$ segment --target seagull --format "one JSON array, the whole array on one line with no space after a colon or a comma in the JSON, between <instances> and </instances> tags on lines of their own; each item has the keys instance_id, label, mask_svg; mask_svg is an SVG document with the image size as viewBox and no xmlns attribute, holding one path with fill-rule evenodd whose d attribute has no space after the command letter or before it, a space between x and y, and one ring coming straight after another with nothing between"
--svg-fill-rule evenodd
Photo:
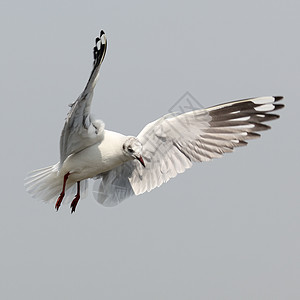
<instances>
[{"instance_id":1,"label":"seagull","mask_svg":"<svg viewBox=\"0 0 300 300\"><path fill-rule=\"evenodd\" d=\"M54 200L57 211L63 201L70 203L71 213L75 212L79 199L86 196L89 178L95 179L93 194L96 200L104 206L115 206L130 196L142 194L162 185L170 179L190 168L194 162L202 162L221 157L225 153L231 152L237 147L247 145L247 140L260 137L259 132L270 128L265 122L279 118L273 111L283 108L283 104L277 103L284 98L280 96L271 96L252 98L229 102L203 109L198 109L183 113L174 113L168 114L146 125L137 137L124 135L120 133L106 130L103 122L93 117L90 112L91 103L100 68L105 56L107 48L107 37L102 29L100 33L96 38L93 50L94 59L92 72L84 89L76 101L71 104L60 138L60 161L54 165L33 171L25 179L25 188L33 197L42 199L46 202Z\"/></svg>"}]
</instances>

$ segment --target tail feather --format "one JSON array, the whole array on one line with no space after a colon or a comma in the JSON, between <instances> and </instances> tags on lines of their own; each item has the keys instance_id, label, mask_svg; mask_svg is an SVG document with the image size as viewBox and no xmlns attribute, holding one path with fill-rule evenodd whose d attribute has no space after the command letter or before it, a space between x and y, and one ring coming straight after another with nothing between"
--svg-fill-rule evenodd
<instances>
[{"instance_id":1,"label":"tail feather","mask_svg":"<svg viewBox=\"0 0 300 300\"><path fill-rule=\"evenodd\" d=\"M56 201L62 190L63 182L63 176L59 172L59 164L55 165L33 171L29 173L25 179L25 187L27 192L34 198L38 198L46 202ZM67 181L65 195L63 203L65 202L68 203L73 199L76 192L76 185L74 181ZM81 198L85 198L88 185L87 179L80 182L80 186Z\"/></svg>"}]
</instances>

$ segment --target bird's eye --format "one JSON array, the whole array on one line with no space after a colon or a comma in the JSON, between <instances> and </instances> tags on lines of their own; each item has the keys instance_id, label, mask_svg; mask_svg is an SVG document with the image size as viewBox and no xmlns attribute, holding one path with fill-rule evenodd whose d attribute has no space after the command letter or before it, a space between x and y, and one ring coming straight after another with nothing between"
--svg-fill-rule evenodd
<instances>
[{"instance_id":1,"label":"bird's eye","mask_svg":"<svg viewBox=\"0 0 300 300\"><path fill-rule=\"evenodd\" d=\"M132 148L128 148L128 150L131 154L132 153L134 152Z\"/></svg>"}]
</instances>

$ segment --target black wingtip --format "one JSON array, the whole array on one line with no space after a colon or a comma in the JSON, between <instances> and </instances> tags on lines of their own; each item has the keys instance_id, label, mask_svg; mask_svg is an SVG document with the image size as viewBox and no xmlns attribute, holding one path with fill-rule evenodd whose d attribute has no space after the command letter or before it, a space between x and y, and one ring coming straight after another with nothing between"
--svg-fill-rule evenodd
<instances>
[{"instance_id":1,"label":"black wingtip","mask_svg":"<svg viewBox=\"0 0 300 300\"><path fill-rule=\"evenodd\" d=\"M277 110L284 108L286 106L283 104L275 104L274 107L275 105L274 111Z\"/></svg>"},{"instance_id":2,"label":"black wingtip","mask_svg":"<svg viewBox=\"0 0 300 300\"><path fill-rule=\"evenodd\" d=\"M274 96L275 102L282 100L284 97L282 96Z\"/></svg>"}]
</instances>

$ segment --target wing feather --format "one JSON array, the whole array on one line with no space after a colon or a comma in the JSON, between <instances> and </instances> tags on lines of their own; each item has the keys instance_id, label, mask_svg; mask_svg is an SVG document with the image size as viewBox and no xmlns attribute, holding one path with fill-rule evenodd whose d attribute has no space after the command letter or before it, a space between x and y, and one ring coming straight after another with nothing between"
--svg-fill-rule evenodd
<instances>
[{"instance_id":1,"label":"wing feather","mask_svg":"<svg viewBox=\"0 0 300 300\"><path fill-rule=\"evenodd\" d=\"M70 154L78 152L95 143L99 142L103 139L104 123L99 120L95 120L90 113L90 109L94 90L98 77L101 64L105 56L107 45L107 41L104 32L102 30L99 37L96 38L96 44L94 48L94 58L93 69L85 88L76 101L70 105L71 107L66 119L61 135L60 142L60 166Z\"/></svg>"},{"instance_id":2,"label":"wing feather","mask_svg":"<svg viewBox=\"0 0 300 300\"><path fill-rule=\"evenodd\" d=\"M202 162L221 157L224 153L232 152L234 148L247 145L247 140L260 137L258 132L270 129L271 127L262 123L276 119L279 115L269 113L284 107L276 102L282 99L282 97L268 97L252 98L226 103L208 108L189 112L178 115L167 115L145 126L137 137L143 145L143 155L146 167L142 167L137 161L130 161L100 176L103 182L109 183L108 178L118 177L118 184L122 183L125 190L120 200L120 194L112 183L105 186L111 200L110 205L116 205L128 196L135 194L138 195L157 187L191 167L193 162Z\"/></svg>"}]
</instances>

